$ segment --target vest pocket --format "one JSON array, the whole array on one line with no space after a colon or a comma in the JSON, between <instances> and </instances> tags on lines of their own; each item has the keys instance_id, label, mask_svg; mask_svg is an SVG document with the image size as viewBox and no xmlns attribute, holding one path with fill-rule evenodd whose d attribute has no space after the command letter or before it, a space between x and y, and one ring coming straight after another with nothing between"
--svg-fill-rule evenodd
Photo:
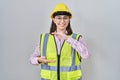
<instances>
[{"instance_id":1,"label":"vest pocket","mask_svg":"<svg viewBox=\"0 0 120 80\"><path fill-rule=\"evenodd\" d=\"M57 66L57 60L56 55L52 54L47 54L47 59L50 60L55 60L55 62L48 63L49 66Z\"/></svg>"},{"instance_id":2,"label":"vest pocket","mask_svg":"<svg viewBox=\"0 0 120 80\"><path fill-rule=\"evenodd\" d=\"M57 72L55 71L43 70L41 70L41 75L40 73L41 77L42 78L46 80L57 80Z\"/></svg>"},{"instance_id":3,"label":"vest pocket","mask_svg":"<svg viewBox=\"0 0 120 80\"><path fill-rule=\"evenodd\" d=\"M66 56L62 56L60 60L61 64L59 65L63 66L67 66L65 67L69 66L68 67L72 65L72 61L71 57Z\"/></svg>"},{"instance_id":4,"label":"vest pocket","mask_svg":"<svg viewBox=\"0 0 120 80\"><path fill-rule=\"evenodd\" d=\"M55 60L55 62L52 62L48 63L48 66L56 66L57 64L57 59L55 58L46 58L49 60Z\"/></svg>"},{"instance_id":5,"label":"vest pocket","mask_svg":"<svg viewBox=\"0 0 120 80\"><path fill-rule=\"evenodd\" d=\"M50 80L58 80L57 77L57 72L55 71L51 71L51 73L50 78L51 76Z\"/></svg>"},{"instance_id":6,"label":"vest pocket","mask_svg":"<svg viewBox=\"0 0 120 80\"><path fill-rule=\"evenodd\" d=\"M68 72L68 76L67 74L68 77L68 80L77 80L81 78L82 77L82 73L81 70L78 70L74 71Z\"/></svg>"},{"instance_id":7,"label":"vest pocket","mask_svg":"<svg viewBox=\"0 0 120 80\"><path fill-rule=\"evenodd\" d=\"M40 74L42 78L49 80L50 80L50 71L48 70L44 70L42 69Z\"/></svg>"}]
</instances>

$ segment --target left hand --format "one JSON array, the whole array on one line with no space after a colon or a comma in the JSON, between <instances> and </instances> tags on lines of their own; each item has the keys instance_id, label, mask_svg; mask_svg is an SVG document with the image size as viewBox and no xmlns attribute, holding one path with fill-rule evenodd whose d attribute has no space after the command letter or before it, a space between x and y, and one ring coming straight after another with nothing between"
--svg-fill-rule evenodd
<instances>
[{"instance_id":1,"label":"left hand","mask_svg":"<svg viewBox=\"0 0 120 80\"><path fill-rule=\"evenodd\" d=\"M69 36L63 33L59 32L58 32L54 31L56 32L51 33L54 34L60 37L60 38L64 38L62 39L66 40L70 37Z\"/></svg>"}]
</instances>

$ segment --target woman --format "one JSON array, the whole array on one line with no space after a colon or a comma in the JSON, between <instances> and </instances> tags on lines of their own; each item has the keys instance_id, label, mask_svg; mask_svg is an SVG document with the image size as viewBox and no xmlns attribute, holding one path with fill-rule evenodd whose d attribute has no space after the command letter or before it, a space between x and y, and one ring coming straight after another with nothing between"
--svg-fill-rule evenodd
<instances>
[{"instance_id":1,"label":"woman","mask_svg":"<svg viewBox=\"0 0 120 80\"><path fill-rule=\"evenodd\" d=\"M71 28L70 21L71 17L72 19L72 14L66 4L62 3L61 3L56 6L51 15L52 22L50 30L50 33L42 34L41 33L40 41L36 48L34 52L31 56L30 58L31 64L41 64L41 71L40 76L41 74L41 80L81 80L82 74L80 65L81 61L82 58L86 59L89 57L89 53L87 48L83 40L81 35L73 33Z\"/></svg>"}]
</instances>

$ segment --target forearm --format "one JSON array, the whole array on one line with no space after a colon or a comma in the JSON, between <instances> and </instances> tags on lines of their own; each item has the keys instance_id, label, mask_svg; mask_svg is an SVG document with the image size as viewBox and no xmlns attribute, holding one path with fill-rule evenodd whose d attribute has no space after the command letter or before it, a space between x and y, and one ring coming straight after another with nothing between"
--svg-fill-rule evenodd
<instances>
[{"instance_id":1,"label":"forearm","mask_svg":"<svg viewBox=\"0 0 120 80\"><path fill-rule=\"evenodd\" d=\"M39 45L37 45L34 52L33 53L30 57L30 63L33 64L37 64L35 65L39 64L38 59L38 57L40 57Z\"/></svg>"},{"instance_id":2,"label":"forearm","mask_svg":"<svg viewBox=\"0 0 120 80\"><path fill-rule=\"evenodd\" d=\"M30 57L30 63L36 65L40 64L41 63L46 63L57 62L54 60L49 60L45 58L47 57L43 56L40 56L40 51L39 42L38 44L35 49L35 50L31 56Z\"/></svg>"},{"instance_id":3,"label":"forearm","mask_svg":"<svg viewBox=\"0 0 120 80\"><path fill-rule=\"evenodd\" d=\"M79 53L81 57L85 59L89 57L90 53L89 55L89 51L85 43L81 37L78 42L77 40L76 40L72 38L68 38L66 41L77 51L79 52L77 53Z\"/></svg>"}]
</instances>

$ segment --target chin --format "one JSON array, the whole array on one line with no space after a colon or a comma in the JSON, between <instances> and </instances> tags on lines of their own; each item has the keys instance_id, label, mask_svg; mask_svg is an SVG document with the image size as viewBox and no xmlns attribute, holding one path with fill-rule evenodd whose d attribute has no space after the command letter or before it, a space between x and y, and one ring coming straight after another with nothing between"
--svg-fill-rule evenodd
<instances>
[{"instance_id":1,"label":"chin","mask_svg":"<svg viewBox=\"0 0 120 80\"><path fill-rule=\"evenodd\" d=\"M61 27L58 29L62 30L67 29L65 27Z\"/></svg>"}]
</instances>

